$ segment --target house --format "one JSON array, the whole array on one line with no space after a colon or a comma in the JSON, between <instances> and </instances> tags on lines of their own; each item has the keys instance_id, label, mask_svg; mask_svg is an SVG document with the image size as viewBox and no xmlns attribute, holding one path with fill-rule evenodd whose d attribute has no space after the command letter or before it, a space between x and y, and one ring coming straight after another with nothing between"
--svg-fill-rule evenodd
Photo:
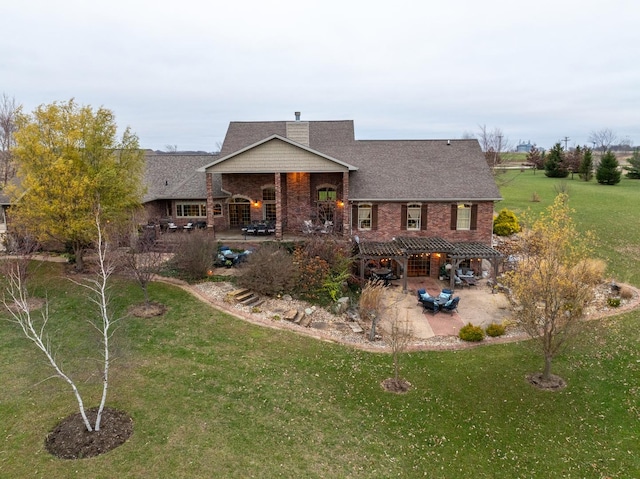
<instances>
[{"instance_id":1,"label":"house","mask_svg":"<svg viewBox=\"0 0 640 479\"><path fill-rule=\"evenodd\" d=\"M502 199L477 140L356 140L353 121L302 121L296 112L295 121L231 122L218 156L194 156L148 155L147 178L152 180L146 200L153 217L170 217L179 221L206 220L207 226L216 232L239 229L252 222L272 222L277 240L292 232L297 233L331 225L335 232L351 239L358 245L363 275L367 263L387 264L400 274L438 276L443 264L459 265L498 257L498 253L491 248L494 202Z\"/></svg>"}]
</instances>

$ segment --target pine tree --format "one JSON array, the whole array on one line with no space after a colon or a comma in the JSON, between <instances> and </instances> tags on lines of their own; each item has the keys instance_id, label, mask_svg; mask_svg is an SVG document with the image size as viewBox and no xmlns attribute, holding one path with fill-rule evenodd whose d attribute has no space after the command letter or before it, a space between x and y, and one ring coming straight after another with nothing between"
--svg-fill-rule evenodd
<instances>
[{"instance_id":1,"label":"pine tree","mask_svg":"<svg viewBox=\"0 0 640 479\"><path fill-rule=\"evenodd\" d=\"M630 166L626 166L624 170L627 170L626 177L633 179L640 179L640 148L635 148L632 157L627 160Z\"/></svg>"},{"instance_id":2,"label":"pine tree","mask_svg":"<svg viewBox=\"0 0 640 479\"><path fill-rule=\"evenodd\" d=\"M593 178L593 160L592 151L589 147L584 147L582 161L580 167L578 171L581 179L588 182Z\"/></svg>"},{"instance_id":3,"label":"pine tree","mask_svg":"<svg viewBox=\"0 0 640 479\"><path fill-rule=\"evenodd\" d=\"M564 151L560 143L558 142L553 147L546 156L545 166L545 176L555 178L566 178L569 173L564 162Z\"/></svg>"},{"instance_id":4,"label":"pine tree","mask_svg":"<svg viewBox=\"0 0 640 479\"><path fill-rule=\"evenodd\" d=\"M621 177L621 173L619 170L619 163L614 153L610 150L604 154L596 171L596 179L598 183L608 185L614 185L620 182Z\"/></svg>"}]
</instances>

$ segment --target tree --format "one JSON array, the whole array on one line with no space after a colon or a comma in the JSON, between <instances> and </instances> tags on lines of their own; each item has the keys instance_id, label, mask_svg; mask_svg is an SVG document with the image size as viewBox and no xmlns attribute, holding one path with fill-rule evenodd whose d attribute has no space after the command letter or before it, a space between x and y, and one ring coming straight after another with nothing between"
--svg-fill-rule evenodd
<instances>
[{"instance_id":1,"label":"tree","mask_svg":"<svg viewBox=\"0 0 640 479\"><path fill-rule=\"evenodd\" d=\"M588 182L593 178L593 160L592 151L589 147L584 147L583 151L582 160L578 171L581 179Z\"/></svg>"},{"instance_id":2,"label":"tree","mask_svg":"<svg viewBox=\"0 0 640 479\"><path fill-rule=\"evenodd\" d=\"M389 330L385 335L385 340L388 344L391 350L393 361L394 373L394 377L386 379L383 384L386 390L397 392L406 392L410 388L411 384L400 377L400 355L407 350L413 336L413 334L408 317L400 320L398 307L389 310L391 315L390 321ZM409 314L405 312L405 317Z\"/></svg>"},{"instance_id":3,"label":"tree","mask_svg":"<svg viewBox=\"0 0 640 479\"><path fill-rule=\"evenodd\" d=\"M485 155L486 160L489 165L494 168L502 163L502 153L509 150L509 144L508 140L504 135L501 129L496 127L491 131L488 130L486 125L480 125L478 137L481 148Z\"/></svg>"},{"instance_id":4,"label":"tree","mask_svg":"<svg viewBox=\"0 0 640 479\"><path fill-rule=\"evenodd\" d=\"M534 166L534 173L535 175L535 170L540 170L544 168L544 156L540 150L534 145L528 153L526 158L526 162Z\"/></svg>"},{"instance_id":5,"label":"tree","mask_svg":"<svg viewBox=\"0 0 640 479\"><path fill-rule=\"evenodd\" d=\"M110 354L109 342L115 322L110 313L109 308L108 287L109 279L114 270L114 266L109 262L108 243L104 235L99 212L94 217L97 230L97 237L96 246L98 261L98 269L97 278L75 283L88 289L90 293L90 300L97 306L99 320L92 322L100 333L102 344L102 381L103 385L100 403L94 425L88 418L82 397L73 379L64 371L56 357L51 344L47 335L47 324L50 318L48 306L46 302L39 319L33 314L32 305L27 288L26 265L29 259L28 251L24 251L14 263L10 263L5 275L6 282L6 295L1 302L9 312L11 320L21 328L26 338L33 342L36 346L45 356L57 376L61 378L69 384L77 401L80 412L87 431L91 432L100 430L102 415L106 402L109 380Z\"/></svg>"},{"instance_id":6,"label":"tree","mask_svg":"<svg viewBox=\"0 0 640 479\"><path fill-rule=\"evenodd\" d=\"M10 98L4 92L0 99L0 170L2 185L6 186L8 181L14 177L14 170L12 150L15 144L16 118L18 112L18 108L14 98Z\"/></svg>"},{"instance_id":7,"label":"tree","mask_svg":"<svg viewBox=\"0 0 640 479\"><path fill-rule=\"evenodd\" d=\"M128 251L123 257L124 267L135 279L142 289L144 296L144 305L145 309L148 313L152 312L148 286L154 275L158 273L165 259L162 251L156 247L156 232L155 227L145 227L142 232ZM157 311L162 311L158 308Z\"/></svg>"},{"instance_id":8,"label":"tree","mask_svg":"<svg viewBox=\"0 0 640 479\"><path fill-rule=\"evenodd\" d=\"M572 180L574 173L578 173L581 166L584 154L583 150L580 146L576 146L574 149L566 153L565 158L565 165L567 169L571 174Z\"/></svg>"},{"instance_id":9,"label":"tree","mask_svg":"<svg viewBox=\"0 0 640 479\"><path fill-rule=\"evenodd\" d=\"M595 130L590 133L588 140L590 142L594 145L594 149L598 149L601 151L601 155L604 155L606 151L610 150L611 146L617 141L617 136L610 128L604 128L600 130Z\"/></svg>"},{"instance_id":10,"label":"tree","mask_svg":"<svg viewBox=\"0 0 640 479\"><path fill-rule=\"evenodd\" d=\"M545 172L545 176L555 178L566 178L568 175L568 171L565 165L565 153L560 143L559 142L554 145L546 156L545 166L544 164Z\"/></svg>"},{"instance_id":11,"label":"tree","mask_svg":"<svg viewBox=\"0 0 640 479\"><path fill-rule=\"evenodd\" d=\"M632 179L640 179L640 148L635 148L632 155L628 160L629 166L626 166L625 169L627 171L626 176Z\"/></svg>"},{"instance_id":12,"label":"tree","mask_svg":"<svg viewBox=\"0 0 640 479\"><path fill-rule=\"evenodd\" d=\"M555 380L561 382L560 378L551 376L552 361L579 329L584 309L593 296L593 286L598 280L589 260L592 250L593 236L589 233L582 235L577 231L572 220L567 195L561 194L555 198L554 203L534 221L525 221L532 226L523 233L517 254L518 260L514 270L507 273L506 280L512 301L517 307L516 319L529 336L534 339L544 358L543 373L530 376L532 382L544 385L553 385Z\"/></svg>"},{"instance_id":13,"label":"tree","mask_svg":"<svg viewBox=\"0 0 640 479\"><path fill-rule=\"evenodd\" d=\"M621 177L621 173L619 169L619 163L615 155L612 151L607 151L602 157L596 171L596 179L598 183L606 185L614 185L620 182Z\"/></svg>"},{"instance_id":14,"label":"tree","mask_svg":"<svg viewBox=\"0 0 640 479\"><path fill-rule=\"evenodd\" d=\"M32 115L19 114L17 120L15 158L18 169L19 185L9 191L12 202L12 222L35 235L40 240L53 239L70 245L74 253L77 271L83 269L83 255L85 248L93 242L93 213L99 201L102 209L102 218L108 222L121 222L140 206L142 195L142 177L144 166L144 152L139 148L137 136L126 128L120 140L116 139L116 126L113 112L103 108L95 110L88 106L80 106L72 99L66 103L54 103L37 107Z\"/></svg>"}]
</instances>

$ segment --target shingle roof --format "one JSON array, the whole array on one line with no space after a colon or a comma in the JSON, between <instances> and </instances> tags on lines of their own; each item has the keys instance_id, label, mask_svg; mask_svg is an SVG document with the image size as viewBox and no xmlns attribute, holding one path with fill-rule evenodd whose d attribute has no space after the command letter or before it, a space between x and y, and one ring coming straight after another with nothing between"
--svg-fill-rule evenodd
<instances>
[{"instance_id":1,"label":"shingle roof","mask_svg":"<svg viewBox=\"0 0 640 479\"><path fill-rule=\"evenodd\" d=\"M145 156L146 163L144 180L148 190L142 202L147 202L160 199L206 199L207 195L205 174L197 171L198 168L214 160L215 155L207 154L160 154L148 152ZM226 196L221 191L220 177L214 177L214 197Z\"/></svg>"},{"instance_id":2,"label":"shingle roof","mask_svg":"<svg viewBox=\"0 0 640 479\"><path fill-rule=\"evenodd\" d=\"M309 148L359 168L350 175L350 199L356 201L429 201L500 200L501 196L477 140L355 140L353 121L309 121ZM276 122L230 122L220 156L225 157L273 135L286 136L286 121Z\"/></svg>"}]
</instances>

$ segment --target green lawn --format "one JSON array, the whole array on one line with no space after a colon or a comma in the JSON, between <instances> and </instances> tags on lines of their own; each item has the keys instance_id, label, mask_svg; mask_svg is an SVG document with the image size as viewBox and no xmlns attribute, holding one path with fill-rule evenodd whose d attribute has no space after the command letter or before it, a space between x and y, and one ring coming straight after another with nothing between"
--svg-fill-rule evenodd
<instances>
[{"instance_id":1,"label":"green lawn","mask_svg":"<svg viewBox=\"0 0 640 479\"><path fill-rule=\"evenodd\" d=\"M574 219L578 228L583 231L590 230L596 234L598 241L598 256L607 261L609 274L618 281L640 286L640 180L630 180L624 177L618 185L612 186L599 185L594 179L590 182L581 181L576 174L574 179L568 178L563 180L547 178L542 170L534 173L531 169L524 172L514 170L498 176L498 180L504 200L496 204L497 211L505 207L519 214L529 209L534 214L548 207L553 201L559 188L566 185L569 194L571 207L575 210ZM540 202L531 202L534 192L539 196Z\"/></svg>"},{"instance_id":2,"label":"green lawn","mask_svg":"<svg viewBox=\"0 0 640 479\"><path fill-rule=\"evenodd\" d=\"M571 349L554 363L554 372L567 379L568 388L556 393L540 392L527 384L524 374L541 369L542 361L528 343L482 347L467 351L410 353L402 356L402 375L415 386L406 396L382 392L379 382L392 375L392 358L248 324L212 309L176 287L152 283L150 294L170 307L163 317L152 319L126 318L116 333L109 405L126 411L134 418L134 434L126 444L107 454L91 459L70 461L53 458L44 449L44 437L57 422L75 410L75 401L65 384L56 379L45 380L51 373L35 350L10 323L0 322L0 478L190 478L203 477L248 478L252 477L341 478L625 478L640 477L640 359L638 355L640 311L592 323ZM96 335L83 319L90 307L71 283L61 278L61 264L44 264L32 273L37 295L50 298L52 318L51 331L61 359L78 380L90 406L96 405L99 395L98 366L87 358L94 355ZM631 210L631 201L640 182L611 187L573 183L570 201L578 209L582 201L598 203L577 213L591 221L593 229L607 231L610 215L593 213L613 194ZM504 189L504 206L509 208L544 207L552 200L554 180L523 173ZM114 303L121 308L142 300L142 293L124 280L115 284ZM615 275L640 281L633 258L615 263ZM628 228L618 229L629 243L639 244ZM543 202L529 204L528 197L535 189ZM610 247L613 252L624 240L611 233L609 241L619 241Z\"/></svg>"}]
</instances>

